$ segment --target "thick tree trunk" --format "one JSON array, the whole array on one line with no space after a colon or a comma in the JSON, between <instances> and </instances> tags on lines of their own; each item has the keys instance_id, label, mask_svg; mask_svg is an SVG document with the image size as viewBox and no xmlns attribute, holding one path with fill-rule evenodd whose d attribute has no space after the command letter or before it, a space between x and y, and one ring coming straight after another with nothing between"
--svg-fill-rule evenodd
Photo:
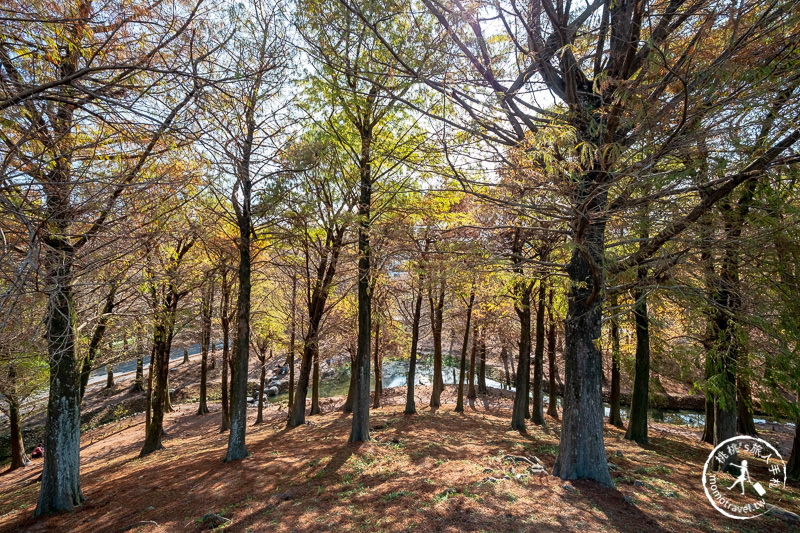
<instances>
[{"instance_id":1,"label":"thick tree trunk","mask_svg":"<svg viewBox=\"0 0 800 533\"><path fill-rule=\"evenodd\" d=\"M320 380L319 363L319 351L315 350L313 357L312 387L312 392L311 407L309 415L311 416L320 414L319 395L319 384Z\"/></svg>"},{"instance_id":2,"label":"thick tree trunk","mask_svg":"<svg viewBox=\"0 0 800 533\"><path fill-rule=\"evenodd\" d=\"M211 333L214 291L214 281L211 273L206 274L206 281L201 302L201 334L200 336L201 352L200 398L197 415L207 414L209 411L207 404L207 392L208 360L209 346L211 339Z\"/></svg>"},{"instance_id":3,"label":"thick tree trunk","mask_svg":"<svg viewBox=\"0 0 800 533\"><path fill-rule=\"evenodd\" d=\"M432 409L440 408L440 402L441 394L444 388L442 373L442 335L445 283L444 279L440 279L439 288L436 299L433 294L433 287L431 286L429 294L429 298L434 354L433 353L434 370L432 380L432 394L429 404Z\"/></svg>"},{"instance_id":4,"label":"thick tree trunk","mask_svg":"<svg viewBox=\"0 0 800 533\"><path fill-rule=\"evenodd\" d=\"M371 273L370 226L372 186L371 163L371 148L372 132L370 128L364 127L361 131L360 182L358 245L359 258L358 263L358 321L357 350L355 370L355 383L351 431L349 442L363 442L369 440L369 417L371 322L372 317Z\"/></svg>"},{"instance_id":5,"label":"thick tree trunk","mask_svg":"<svg viewBox=\"0 0 800 533\"><path fill-rule=\"evenodd\" d=\"M533 380L532 384L533 392L533 403L531 411L531 422L538 425L544 425L543 396L543 363L545 336L545 327L544 323L545 309L546 288L545 281L541 279L538 294L538 300L535 335L536 335L536 343L533 364ZM545 256L542 260L546 260Z\"/></svg>"},{"instance_id":6,"label":"thick tree trunk","mask_svg":"<svg viewBox=\"0 0 800 533\"><path fill-rule=\"evenodd\" d=\"M554 291L550 288L548 299L548 328L547 339L548 361L548 379L549 383L548 392L549 399L547 413L551 417L558 419L557 395L556 375L557 371L556 360L556 325L553 312L554 304Z\"/></svg>"},{"instance_id":7,"label":"thick tree trunk","mask_svg":"<svg viewBox=\"0 0 800 533\"><path fill-rule=\"evenodd\" d=\"M617 302L616 299L610 303L612 316L611 319L611 337L612 345L611 356L612 360L611 377L610 407L609 414L609 424L622 428L624 425L621 417L620 406L621 401L620 390L620 349L619 326L616 311Z\"/></svg>"},{"instance_id":8,"label":"thick tree trunk","mask_svg":"<svg viewBox=\"0 0 800 533\"><path fill-rule=\"evenodd\" d=\"M581 222L575 238L579 240L574 248L567 269L570 281L567 317L565 321L565 376L561 433L558 453L552 473L564 479L590 479L606 486L612 486L603 439L604 414L601 388L602 356L594 341L601 337L602 294L604 283L602 267L603 263L605 220L599 213L605 204L605 195L584 183L580 196L595 195L587 199L586 209L590 212L599 209L598 216L585 215L586 222ZM583 204L584 198L579 198L579 205ZM593 178L587 183L595 183Z\"/></svg>"},{"instance_id":9,"label":"thick tree trunk","mask_svg":"<svg viewBox=\"0 0 800 533\"><path fill-rule=\"evenodd\" d=\"M380 341L380 321L377 321L375 327L375 335L373 356L375 380L375 385L372 408L375 409L379 408L381 403L382 387L382 371L381 356L382 356L379 345Z\"/></svg>"},{"instance_id":10,"label":"thick tree trunk","mask_svg":"<svg viewBox=\"0 0 800 533\"><path fill-rule=\"evenodd\" d=\"M259 388L258 407L258 411L256 420L254 425L256 425L263 423L263 414L264 396L266 377L266 358L259 355L260 369L260 383Z\"/></svg>"},{"instance_id":11,"label":"thick tree trunk","mask_svg":"<svg viewBox=\"0 0 800 533\"><path fill-rule=\"evenodd\" d=\"M234 368L231 377L230 420L230 428L225 462L243 459L248 455L245 442L247 409L247 391L249 356L250 327L251 281L250 233L251 229L250 206L250 181L246 178L242 183L244 210L239 217L239 253L240 257L238 274L237 327Z\"/></svg>"},{"instance_id":12,"label":"thick tree trunk","mask_svg":"<svg viewBox=\"0 0 800 533\"><path fill-rule=\"evenodd\" d=\"M305 416L307 392L313 363L314 351L312 344L315 340L316 334L313 330L317 327L312 323L309 330L308 336L304 343L303 356L301 362L300 372L295 392L295 398L293 404L293 412L288 424L289 428L299 426L305 423Z\"/></svg>"},{"instance_id":13,"label":"thick tree trunk","mask_svg":"<svg viewBox=\"0 0 800 533\"><path fill-rule=\"evenodd\" d=\"M464 412L464 386L466 367L466 357L469 346L470 326L472 311L475 295L474 290L471 290L466 311L466 321L464 333L464 337L461 352L457 399L457 404L455 408L455 412ZM473 348L473 362L471 370L474 370L474 345Z\"/></svg>"},{"instance_id":14,"label":"thick tree trunk","mask_svg":"<svg viewBox=\"0 0 800 533\"><path fill-rule=\"evenodd\" d=\"M49 293L46 320L46 329L50 372L49 381L49 393L44 443L46 450L37 505L34 515L38 516L61 511L68 511L86 501L80 489L79 466L80 442L80 404L79 369L75 351L75 322L76 310L72 291L74 252L72 245L58 237L56 242L47 250L44 264L53 265L45 277Z\"/></svg>"},{"instance_id":15,"label":"thick tree trunk","mask_svg":"<svg viewBox=\"0 0 800 533\"><path fill-rule=\"evenodd\" d=\"M412 325L411 349L407 379L407 393L404 414L416 414L416 409L414 392L415 386L415 379L419 333L419 327L421 316L421 311L425 278L422 272L419 279L419 290L415 298Z\"/></svg>"},{"instance_id":16,"label":"thick tree trunk","mask_svg":"<svg viewBox=\"0 0 800 533\"><path fill-rule=\"evenodd\" d=\"M350 353L349 382L348 392L345 403L343 407L343 412L347 414L352 413L355 394L355 385L356 381L355 366L355 359L357 350L353 349Z\"/></svg>"}]
</instances>

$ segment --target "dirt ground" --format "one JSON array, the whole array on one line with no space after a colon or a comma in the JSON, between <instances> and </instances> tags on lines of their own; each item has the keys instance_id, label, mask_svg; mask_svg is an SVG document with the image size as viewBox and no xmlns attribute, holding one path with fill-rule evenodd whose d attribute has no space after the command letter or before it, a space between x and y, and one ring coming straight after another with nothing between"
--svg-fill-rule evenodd
<instances>
[{"instance_id":1,"label":"dirt ground","mask_svg":"<svg viewBox=\"0 0 800 533\"><path fill-rule=\"evenodd\" d=\"M606 427L606 446L616 489L604 488L589 482L566 483L546 473L528 474L524 464L504 458L510 455L538 458L549 472L557 454L559 423L549 418L547 428L532 428L525 435L509 430L511 396L497 391L468 404L464 414L453 413L455 388L449 386L443 395L443 407L434 412L427 407L430 389L417 387L418 416L402 415L406 389L385 390L384 407L371 412L372 441L359 446L347 444L351 419L340 412L342 397L322 400L323 415L310 417L307 426L285 430L285 406L268 405L264 424L247 428L249 457L237 463L223 464L228 435L219 433L219 403L211 404L211 414L197 417L195 403L180 404L166 419L165 449L140 459L138 455L144 436L143 413L91 430L82 435L81 478L86 503L75 511L33 521L42 460L34 460L28 467L0 476L0 531L203 531L214 525L203 516L216 512L225 531L650 531L797 531L800 524L788 524L770 515L742 522L719 515L706 500L701 483L702 467L711 447L699 442L697 430L663 424L651 424L651 444L642 447L624 440L621 429ZM785 489L780 506L795 513L800 507L800 489L795 485ZM762 427L762 436L785 447L789 434ZM248 410L251 425L255 419L256 409Z\"/></svg>"}]
</instances>

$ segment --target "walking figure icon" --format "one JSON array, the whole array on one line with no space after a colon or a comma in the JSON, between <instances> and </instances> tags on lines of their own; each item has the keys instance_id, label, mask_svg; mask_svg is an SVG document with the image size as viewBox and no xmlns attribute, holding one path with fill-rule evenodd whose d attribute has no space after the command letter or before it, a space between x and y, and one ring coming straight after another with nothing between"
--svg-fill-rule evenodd
<instances>
[{"instance_id":1,"label":"walking figure icon","mask_svg":"<svg viewBox=\"0 0 800 533\"><path fill-rule=\"evenodd\" d=\"M732 490L737 485L741 485L741 494L745 495L745 487L744 482L746 480L751 483L752 487L761 498L767 492L759 482L753 483L750 477L747 460L743 460L740 465L732 464L730 466L740 469L740 473L734 482L727 490Z\"/></svg>"}]
</instances>

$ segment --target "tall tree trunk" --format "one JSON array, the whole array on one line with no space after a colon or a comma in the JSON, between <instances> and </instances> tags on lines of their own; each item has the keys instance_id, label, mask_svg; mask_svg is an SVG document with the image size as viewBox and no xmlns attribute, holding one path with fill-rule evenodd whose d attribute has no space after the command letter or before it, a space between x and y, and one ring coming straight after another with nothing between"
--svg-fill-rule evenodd
<instances>
[{"instance_id":1,"label":"tall tree trunk","mask_svg":"<svg viewBox=\"0 0 800 533\"><path fill-rule=\"evenodd\" d=\"M254 426L263 423L263 414L264 396L266 377L266 356L259 354L258 358L260 365L260 375L257 417Z\"/></svg>"},{"instance_id":2,"label":"tall tree trunk","mask_svg":"<svg viewBox=\"0 0 800 533\"><path fill-rule=\"evenodd\" d=\"M16 396L17 374L16 364L12 362L8 367L8 394L5 399L10 407L8 412L10 432L9 436L11 451L11 462L9 471L23 467L27 464L28 460L25 454L21 428L21 420L19 408L19 402Z\"/></svg>"},{"instance_id":3,"label":"tall tree trunk","mask_svg":"<svg viewBox=\"0 0 800 533\"><path fill-rule=\"evenodd\" d=\"M533 404L531 412L531 422L538 425L544 425L543 396L543 363L545 336L545 327L544 323L545 311L546 287L545 280L541 279L538 294L538 303L536 321L536 343L533 364L533 380L532 384L533 392ZM543 256L543 261L547 260L547 256Z\"/></svg>"},{"instance_id":4,"label":"tall tree trunk","mask_svg":"<svg viewBox=\"0 0 800 533\"><path fill-rule=\"evenodd\" d=\"M375 326L375 334L373 358L374 360L375 385L372 408L376 409L380 407L381 396L382 392L382 371L381 358L382 354L379 347L380 339L380 320L377 320Z\"/></svg>"},{"instance_id":5,"label":"tall tree trunk","mask_svg":"<svg viewBox=\"0 0 800 533\"><path fill-rule=\"evenodd\" d=\"M213 339L211 339L209 348L210 348L208 367L209 370L214 370L216 367L216 345Z\"/></svg>"},{"instance_id":6,"label":"tall tree trunk","mask_svg":"<svg viewBox=\"0 0 800 533\"><path fill-rule=\"evenodd\" d=\"M639 267L639 280L640 284L634 291L634 297L636 301L634 305L634 315L636 331L636 345L634 381L629 422L625 438L645 445L648 441L647 415L649 403L649 374L650 356L649 323L646 294L641 284L646 277L646 271L645 267Z\"/></svg>"},{"instance_id":7,"label":"tall tree trunk","mask_svg":"<svg viewBox=\"0 0 800 533\"><path fill-rule=\"evenodd\" d=\"M407 392L404 414L416 414L415 395L414 397L415 387L417 354L419 335L419 328L421 316L421 311L425 278L424 273L420 271L419 282L419 289L416 295L412 321L412 326L411 349L407 379Z\"/></svg>"},{"instance_id":8,"label":"tall tree trunk","mask_svg":"<svg viewBox=\"0 0 800 533\"><path fill-rule=\"evenodd\" d=\"M429 299L434 353L433 356L434 368L432 380L432 393L429 405L434 409L440 407L440 398L444 387L442 375L442 337L445 282L444 277L439 280L439 287L435 297L432 282L429 291Z\"/></svg>"},{"instance_id":9,"label":"tall tree trunk","mask_svg":"<svg viewBox=\"0 0 800 533\"><path fill-rule=\"evenodd\" d=\"M480 350L479 374L478 377L478 393L484 395L488 393L488 390L486 380L486 358L487 354L486 341L486 332L484 328L481 334L479 346Z\"/></svg>"},{"instance_id":10,"label":"tall tree trunk","mask_svg":"<svg viewBox=\"0 0 800 533\"><path fill-rule=\"evenodd\" d=\"M221 415L220 432L228 431L230 426L229 391L229 382L228 377L230 366L230 295L232 283L228 278L228 272L223 265L221 273L221 288L222 296L220 304L220 321L223 335L221 379Z\"/></svg>"},{"instance_id":11,"label":"tall tree trunk","mask_svg":"<svg viewBox=\"0 0 800 533\"><path fill-rule=\"evenodd\" d=\"M349 383L348 392L345 403L343 407L343 412L347 414L352 413L355 394L355 385L356 381L355 366L355 359L357 351L354 347L349 353L350 357L349 378Z\"/></svg>"},{"instance_id":12,"label":"tall tree trunk","mask_svg":"<svg viewBox=\"0 0 800 533\"><path fill-rule=\"evenodd\" d=\"M183 350L183 359L182 363L184 364L188 364L190 362L188 350L188 347L184 347Z\"/></svg>"},{"instance_id":13,"label":"tall tree trunk","mask_svg":"<svg viewBox=\"0 0 800 533\"><path fill-rule=\"evenodd\" d=\"M603 261L605 244L605 220L601 214L605 207L607 193L602 186L594 187L602 177L593 172L581 182L577 204L586 210L575 233L575 244L567 269L569 277L568 308L565 324L565 375L561 433L558 453L552 473L563 479L590 479L607 486L612 485L607 462L603 437L604 415L601 386L602 356L594 340L601 337L602 292L604 285Z\"/></svg>"},{"instance_id":14,"label":"tall tree trunk","mask_svg":"<svg viewBox=\"0 0 800 533\"><path fill-rule=\"evenodd\" d=\"M516 291L518 300L515 304L515 310L520 321L519 355L516 373L515 390L512 412L511 428L520 431L526 431L525 417L528 413L530 370L531 338L531 299L532 287L531 283L524 279L523 256L522 258L523 240L521 231L518 227L514 233L512 248L513 271L518 278Z\"/></svg>"},{"instance_id":15,"label":"tall tree trunk","mask_svg":"<svg viewBox=\"0 0 800 533\"><path fill-rule=\"evenodd\" d=\"M144 385L144 360L143 353L144 343L143 334L141 330L142 327L140 319L137 319L137 327L136 350L137 355L136 366L136 370L134 384L132 390L134 392L142 392L145 390Z\"/></svg>"},{"instance_id":16,"label":"tall tree trunk","mask_svg":"<svg viewBox=\"0 0 800 533\"><path fill-rule=\"evenodd\" d=\"M621 400L620 393L620 354L621 356L618 319L616 313L617 301L615 297L610 303L611 323L611 339L612 343L611 358L612 358L611 379L610 407L609 414L609 423L620 428L625 427L621 418L620 407Z\"/></svg>"},{"instance_id":17,"label":"tall tree trunk","mask_svg":"<svg viewBox=\"0 0 800 533\"><path fill-rule=\"evenodd\" d=\"M506 386L510 388L512 381L511 373L509 369L508 352L504 343L501 347L501 351L500 356L504 366L506 382Z\"/></svg>"},{"instance_id":18,"label":"tall tree trunk","mask_svg":"<svg viewBox=\"0 0 800 533\"><path fill-rule=\"evenodd\" d=\"M466 369L466 357L469 344L470 326L473 304L475 296L474 288L473 290L471 290L467 306L466 321L464 333L464 338L462 346L460 363L459 380L458 385L457 404L455 408L455 412L463 412L464 410L463 404L465 375ZM474 355L474 347L473 349L473 357Z\"/></svg>"},{"instance_id":19,"label":"tall tree trunk","mask_svg":"<svg viewBox=\"0 0 800 533\"><path fill-rule=\"evenodd\" d=\"M153 341L151 348L150 360L148 366L148 375L146 397L146 409L145 432L145 437L149 429L152 416L153 404L153 388L155 376L154 375L154 369L156 349L156 345ZM155 337L155 330L154 332L154 339Z\"/></svg>"},{"instance_id":20,"label":"tall tree trunk","mask_svg":"<svg viewBox=\"0 0 800 533\"><path fill-rule=\"evenodd\" d=\"M96 355L102 341L108 322L112 315L115 304L115 298L118 287L118 283L112 282L109 287L109 291L106 296L103 308L99 317L88 346L86 355L81 366L80 373L80 402L84 397L89 378Z\"/></svg>"},{"instance_id":21,"label":"tall tree trunk","mask_svg":"<svg viewBox=\"0 0 800 533\"><path fill-rule=\"evenodd\" d=\"M201 334L200 338L201 352L200 399L199 397L198 415L208 414L209 410L207 404L207 390L208 360L209 346L211 338L211 332L213 308L212 304L214 296L214 281L212 272L207 272L201 303Z\"/></svg>"},{"instance_id":22,"label":"tall tree trunk","mask_svg":"<svg viewBox=\"0 0 800 533\"><path fill-rule=\"evenodd\" d=\"M477 398L477 392L475 388L476 362L479 350L479 327L476 320L473 326L473 337L469 368L467 383L468 385L467 399L473 399Z\"/></svg>"},{"instance_id":23,"label":"tall tree trunk","mask_svg":"<svg viewBox=\"0 0 800 533\"><path fill-rule=\"evenodd\" d=\"M51 236L51 244L46 248L44 264L52 265L46 274L45 280L49 295L46 319L46 329L50 372L49 381L49 392L44 442L46 451L35 516L70 510L86 501L80 489L79 468L80 438L80 404L79 369L75 351L75 321L76 311L72 288L75 251L66 238ZM54 217L53 224L58 224L63 213ZM65 225L60 232L63 236L68 233Z\"/></svg>"},{"instance_id":24,"label":"tall tree trunk","mask_svg":"<svg viewBox=\"0 0 800 533\"><path fill-rule=\"evenodd\" d=\"M370 127L361 127L360 182L358 244L359 259L358 264L358 326L354 397L352 419L352 426L349 442L363 442L369 440L369 416L370 366L372 297L370 290L371 271L370 228L372 186L371 163L371 150L372 132ZM374 96L372 90L369 94Z\"/></svg>"},{"instance_id":25,"label":"tall tree trunk","mask_svg":"<svg viewBox=\"0 0 800 533\"><path fill-rule=\"evenodd\" d=\"M249 177L242 178L242 211L239 215L239 256L237 314L237 326L234 367L231 377L230 428L225 463L245 458L248 454L245 441L247 410L247 391L249 356L250 328L251 282L250 232L251 232L250 195L251 183Z\"/></svg>"},{"instance_id":26,"label":"tall tree trunk","mask_svg":"<svg viewBox=\"0 0 800 533\"><path fill-rule=\"evenodd\" d=\"M557 374L556 358L556 325L553 312L554 306L554 291L551 287L549 291L547 308L548 316L547 348L548 352L548 379L549 383L548 392L549 399L547 413L551 417L558 419L556 372Z\"/></svg>"},{"instance_id":27,"label":"tall tree trunk","mask_svg":"<svg viewBox=\"0 0 800 533\"><path fill-rule=\"evenodd\" d=\"M319 384L320 380L319 363L319 352L317 348L313 356L312 394L312 397L310 415L316 415L320 414L319 395Z\"/></svg>"},{"instance_id":28,"label":"tall tree trunk","mask_svg":"<svg viewBox=\"0 0 800 533\"><path fill-rule=\"evenodd\" d=\"M173 292L168 292L162 306L154 313L154 327L152 371L152 381L153 379L151 406L152 413L148 423L145 441L140 452L141 457L163 448L162 440L164 414L167 404L169 393L168 384L169 358L171 342L171 332L174 326L179 296Z\"/></svg>"},{"instance_id":29,"label":"tall tree trunk","mask_svg":"<svg viewBox=\"0 0 800 533\"><path fill-rule=\"evenodd\" d=\"M289 373L287 420L291 415L293 408L295 381L295 351L296 329L296 300L297 278L293 273L292 278L291 316L291 326L288 359Z\"/></svg>"}]
</instances>

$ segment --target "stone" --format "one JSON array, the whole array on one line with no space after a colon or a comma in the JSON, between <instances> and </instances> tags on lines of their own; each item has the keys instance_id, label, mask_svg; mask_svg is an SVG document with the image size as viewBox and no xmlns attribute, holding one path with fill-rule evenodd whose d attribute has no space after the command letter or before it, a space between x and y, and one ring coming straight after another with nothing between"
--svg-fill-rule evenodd
<instances>
[{"instance_id":1,"label":"stone","mask_svg":"<svg viewBox=\"0 0 800 533\"><path fill-rule=\"evenodd\" d=\"M800 516L792 512L782 508L772 505L767 504L768 514L776 517L782 520L788 524L796 526L800 524Z\"/></svg>"},{"instance_id":2,"label":"stone","mask_svg":"<svg viewBox=\"0 0 800 533\"><path fill-rule=\"evenodd\" d=\"M204 527L208 529L214 529L219 527L232 521L231 520L218 514L214 513L208 513L202 517L201 521Z\"/></svg>"},{"instance_id":3,"label":"stone","mask_svg":"<svg viewBox=\"0 0 800 533\"><path fill-rule=\"evenodd\" d=\"M279 393L279 389L277 386L273 386L268 388L266 392L269 397L277 396Z\"/></svg>"},{"instance_id":4,"label":"stone","mask_svg":"<svg viewBox=\"0 0 800 533\"><path fill-rule=\"evenodd\" d=\"M644 485L644 483L642 481L636 480L633 485L636 487L643 487Z\"/></svg>"},{"instance_id":5,"label":"stone","mask_svg":"<svg viewBox=\"0 0 800 533\"><path fill-rule=\"evenodd\" d=\"M577 489L571 485L567 483L562 484L562 488L569 492L574 493L572 494L577 494Z\"/></svg>"}]
</instances>

